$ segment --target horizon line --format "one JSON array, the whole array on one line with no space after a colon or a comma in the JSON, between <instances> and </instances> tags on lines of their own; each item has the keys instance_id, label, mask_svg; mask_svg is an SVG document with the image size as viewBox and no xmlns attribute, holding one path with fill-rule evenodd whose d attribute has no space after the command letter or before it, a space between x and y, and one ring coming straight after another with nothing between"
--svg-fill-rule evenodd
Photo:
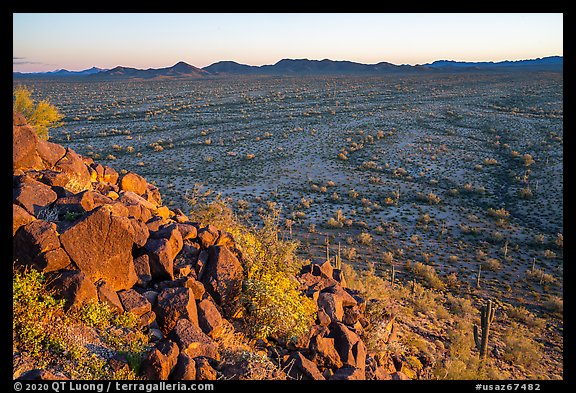
<instances>
[{"instance_id":1,"label":"horizon line","mask_svg":"<svg viewBox=\"0 0 576 393\"><path fill-rule=\"evenodd\" d=\"M495 60L473 60L437 59L426 63L422 63L408 64L410 63L395 64L384 60L374 63L362 63L357 61L347 60L336 60L327 58L321 59L297 58L282 58L273 63L254 65L243 63L233 60L219 60L203 67L199 67L182 60L178 61L172 65L155 68L150 67L146 68L139 68L132 66L117 65L111 68L104 68L94 65L87 68L77 70L73 70L66 68L60 68L49 71L31 71L27 72L23 71L13 71L13 73L29 74L46 73L62 71L77 72L85 71L94 68L98 68L102 70L110 70L118 67L131 68L141 70L154 70L173 67L177 64L182 63L195 67L199 69L203 69L215 64L222 62L233 62L240 65L255 67L272 66L283 60L327 61L340 62L347 62L365 65L374 65L382 63L387 63L396 66L421 66L442 61L462 63L492 63L496 64L504 62L515 62L537 60L553 57L559 57L563 58L563 55L548 55L550 56L545 56L523 59L510 59L494 61Z\"/></svg>"}]
</instances>

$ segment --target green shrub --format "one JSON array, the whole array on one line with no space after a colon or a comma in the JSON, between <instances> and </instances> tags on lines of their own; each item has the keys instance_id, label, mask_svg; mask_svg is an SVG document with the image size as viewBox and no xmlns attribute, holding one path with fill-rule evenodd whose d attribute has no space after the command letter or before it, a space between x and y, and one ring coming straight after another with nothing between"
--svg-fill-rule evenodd
<instances>
[{"instance_id":1,"label":"green shrub","mask_svg":"<svg viewBox=\"0 0 576 393\"><path fill-rule=\"evenodd\" d=\"M296 257L297 242L278 239L279 232L280 210L271 205L268 213L262 217L263 227L249 227L237 221L225 201L218 198L214 201L206 204L199 201L194 205L190 217L200 218L204 223L212 223L233 235L237 247L242 251L245 275L241 299L246 312L245 318L248 334L259 339L269 337L282 340L296 340L307 333L314 321L316 309L315 303L301 292L298 284L293 277L303 264Z\"/></svg>"},{"instance_id":2,"label":"green shrub","mask_svg":"<svg viewBox=\"0 0 576 393\"><path fill-rule=\"evenodd\" d=\"M28 271L14 272L13 277L13 327L20 348L26 351L32 356L38 356L42 350L50 346L57 346L59 342L57 338L57 331L58 321L63 313L63 301L55 299L46 289L44 274L32 269Z\"/></svg>"},{"instance_id":3,"label":"green shrub","mask_svg":"<svg viewBox=\"0 0 576 393\"><path fill-rule=\"evenodd\" d=\"M45 140L49 139L48 129L53 127L57 127L62 124L61 120L64 116L58 112L57 108L51 104L47 98L36 103L31 98L31 92L26 86L18 86L13 89L13 110L22 114L26 119L28 124L33 127L39 138Z\"/></svg>"}]
</instances>

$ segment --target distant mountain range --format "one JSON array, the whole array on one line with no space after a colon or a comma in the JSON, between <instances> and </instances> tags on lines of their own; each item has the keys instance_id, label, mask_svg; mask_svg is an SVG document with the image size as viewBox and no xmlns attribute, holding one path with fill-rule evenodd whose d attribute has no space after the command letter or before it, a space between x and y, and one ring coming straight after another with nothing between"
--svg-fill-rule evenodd
<instances>
[{"instance_id":1,"label":"distant mountain range","mask_svg":"<svg viewBox=\"0 0 576 393\"><path fill-rule=\"evenodd\" d=\"M290 76L321 75L381 75L395 73L432 73L475 72L482 71L489 72L540 71L563 72L563 56L552 56L542 58L526 60L493 62L463 62L448 60L440 60L420 65L397 65L386 62L382 62L375 64L365 64L348 61L293 59L283 59L272 65L252 66L231 61L221 61L202 68L198 68L182 61L170 67L154 69L141 69L118 66L112 69L102 69L95 67L81 71L56 70L51 72L33 73L27 73L13 72L13 78L65 78L74 77L93 80L135 79L142 80L173 79L193 79L217 77L249 75Z\"/></svg>"}]
</instances>

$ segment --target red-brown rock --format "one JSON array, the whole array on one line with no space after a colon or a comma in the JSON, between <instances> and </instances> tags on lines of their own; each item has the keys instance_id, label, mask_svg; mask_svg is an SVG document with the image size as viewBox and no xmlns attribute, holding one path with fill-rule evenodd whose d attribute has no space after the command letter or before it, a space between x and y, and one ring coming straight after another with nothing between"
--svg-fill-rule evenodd
<instances>
[{"instance_id":1,"label":"red-brown rock","mask_svg":"<svg viewBox=\"0 0 576 393\"><path fill-rule=\"evenodd\" d=\"M20 113L13 112L13 150L13 169L21 169L25 170L30 169L44 169L43 163L36 150L37 148L38 138L35 132L31 126L27 125L26 121Z\"/></svg>"},{"instance_id":2,"label":"red-brown rock","mask_svg":"<svg viewBox=\"0 0 576 393\"><path fill-rule=\"evenodd\" d=\"M153 279L160 281L165 280L170 280L174 279L174 269L173 264L175 256L167 238L160 238L160 239L149 237L143 249L149 258L150 271Z\"/></svg>"},{"instance_id":3,"label":"red-brown rock","mask_svg":"<svg viewBox=\"0 0 576 393\"><path fill-rule=\"evenodd\" d=\"M181 353L184 353L193 358L201 356L208 357L217 360L220 358L216 343L201 330L198 326L187 319L179 319L168 335L168 337L178 344Z\"/></svg>"},{"instance_id":4,"label":"red-brown rock","mask_svg":"<svg viewBox=\"0 0 576 393\"><path fill-rule=\"evenodd\" d=\"M112 289L111 286L102 280L96 283L97 292L99 301L108 305L119 313L123 313L124 309L121 302L117 292Z\"/></svg>"},{"instance_id":5,"label":"red-brown rock","mask_svg":"<svg viewBox=\"0 0 576 393\"><path fill-rule=\"evenodd\" d=\"M35 220L35 217L27 212L25 209L18 205L13 204L13 237L19 228L28 224Z\"/></svg>"},{"instance_id":6,"label":"red-brown rock","mask_svg":"<svg viewBox=\"0 0 576 393\"><path fill-rule=\"evenodd\" d=\"M132 256L132 248L134 241L134 231L128 218L115 216L111 205L103 205L90 212L61 234L60 242L74 263L93 281L104 279L116 291L130 288L138 281Z\"/></svg>"},{"instance_id":7,"label":"red-brown rock","mask_svg":"<svg viewBox=\"0 0 576 393\"><path fill-rule=\"evenodd\" d=\"M311 271L313 275L318 276L322 276L328 278L333 278L333 268L330 263L329 261L323 260L318 260L311 263Z\"/></svg>"},{"instance_id":8,"label":"red-brown rock","mask_svg":"<svg viewBox=\"0 0 576 393\"><path fill-rule=\"evenodd\" d=\"M300 380L325 380L325 378L319 370L315 363L311 361L305 357L299 352L295 352L291 357L289 362L286 366L288 376L293 379ZM292 363L291 367L288 365Z\"/></svg>"},{"instance_id":9,"label":"red-brown rock","mask_svg":"<svg viewBox=\"0 0 576 393\"><path fill-rule=\"evenodd\" d=\"M13 202L21 206L29 213L36 216L46 207L57 199L57 194L48 186L26 175L20 177L20 182L17 188L13 189Z\"/></svg>"},{"instance_id":10,"label":"red-brown rock","mask_svg":"<svg viewBox=\"0 0 576 393\"><path fill-rule=\"evenodd\" d=\"M79 213L83 214L94 209L95 205L94 200L94 194L98 194L87 190L65 197L58 198L54 203L54 207L57 208L60 214L71 213Z\"/></svg>"},{"instance_id":11,"label":"red-brown rock","mask_svg":"<svg viewBox=\"0 0 576 393\"><path fill-rule=\"evenodd\" d=\"M127 172L120 180L119 185L121 190L126 191L131 191L138 195L142 196L147 190L147 183L145 179L141 176L137 174L132 172Z\"/></svg>"},{"instance_id":12,"label":"red-brown rock","mask_svg":"<svg viewBox=\"0 0 576 393\"><path fill-rule=\"evenodd\" d=\"M183 240L191 240L196 239L197 235L197 229L194 225L187 223L177 223L176 226L178 230L181 234Z\"/></svg>"},{"instance_id":13,"label":"red-brown rock","mask_svg":"<svg viewBox=\"0 0 576 393\"><path fill-rule=\"evenodd\" d=\"M149 257L147 254L143 254L134 259L134 264L136 273L138 278L137 283L140 286L144 288L149 284L152 279L149 262Z\"/></svg>"},{"instance_id":14,"label":"red-brown rock","mask_svg":"<svg viewBox=\"0 0 576 393\"><path fill-rule=\"evenodd\" d=\"M70 264L70 260L67 254L60 248L60 244L56 228L56 224L42 220L35 220L20 228L16 233L13 240L14 247L13 254L14 260L21 265L29 265L33 266L38 270L46 272L55 271L63 268Z\"/></svg>"},{"instance_id":15,"label":"red-brown rock","mask_svg":"<svg viewBox=\"0 0 576 393\"><path fill-rule=\"evenodd\" d=\"M64 157L66 153L66 149L62 146L54 143L39 139L36 146L36 150L43 163L46 168L52 168L58 161Z\"/></svg>"},{"instance_id":16,"label":"red-brown rock","mask_svg":"<svg viewBox=\"0 0 576 393\"><path fill-rule=\"evenodd\" d=\"M194 359L196 364L196 380L217 380L217 372L212 366L207 358L203 357L199 357Z\"/></svg>"},{"instance_id":17,"label":"red-brown rock","mask_svg":"<svg viewBox=\"0 0 576 393\"><path fill-rule=\"evenodd\" d=\"M83 160L76 152L69 148L67 148L66 153L54 166L55 170L67 173L71 180L63 187L75 193L92 188L91 187L91 177L87 167Z\"/></svg>"},{"instance_id":18,"label":"red-brown rock","mask_svg":"<svg viewBox=\"0 0 576 393\"><path fill-rule=\"evenodd\" d=\"M235 315L238 305L238 301L242 286L243 270L241 265L237 258L227 247L216 246L212 246L208 248L209 258L206 268L201 280L204 284L206 289L222 308L227 316Z\"/></svg>"},{"instance_id":19,"label":"red-brown rock","mask_svg":"<svg viewBox=\"0 0 576 393\"><path fill-rule=\"evenodd\" d=\"M136 246L141 247L145 245L149 237L149 230L145 223L140 220L130 217L129 218L130 222L134 231L135 236L134 238L134 242Z\"/></svg>"},{"instance_id":20,"label":"red-brown rock","mask_svg":"<svg viewBox=\"0 0 576 393\"><path fill-rule=\"evenodd\" d=\"M119 297L123 307L126 312L130 312L136 316L139 317L151 311L152 309L150 302L143 296L137 292L133 289L126 290L118 291L118 297Z\"/></svg>"},{"instance_id":21,"label":"red-brown rock","mask_svg":"<svg viewBox=\"0 0 576 393\"><path fill-rule=\"evenodd\" d=\"M95 286L87 277L83 272L76 270L66 270L56 275L53 281L49 282L49 289L53 290L56 297L65 299L64 310L75 309L86 303L97 300L98 298L97 290Z\"/></svg>"},{"instance_id":22,"label":"red-brown rock","mask_svg":"<svg viewBox=\"0 0 576 393\"><path fill-rule=\"evenodd\" d=\"M347 366L345 366L335 371L335 372L330 378L330 380L365 380L365 370Z\"/></svg>"},{"instance_id":23,"label":"red-brown rock","mask_svg":"<svg viewBox=\"0 0 576 393\"><path fill-rule=\"evenodd\" d=\"M326 313L332 322L341 322L344 315L344 311L341 299L335 295L331 293L326 293L322 292L324 293L320 293L318 300L318 308Z\"/></svg>"},{"instance_id":24,"label":"red-brown rock","mask_svg":"<svg viewBox=\"0 0 576 393\"><path fill-rule=\"evenodd\" d=\"M201 301L197 304L198 318L199 325L203 332L209 336L214 339L218 337L221 333L223 328L223 321L221 315L216 306L210 298L206 298Z\"/></svg>"},{"instance_id":25,"label":"red-brown rock","mask_svg":"<svg viewBox=\"0 0 576 393\"><path fill-rule=\"evenodd\" d=\"M313 352L314 356L312 360L320 367L339 368L343 366L343 364L337 351L335 347L334 338L324 337L320 335L316 335L311 339L310 344L310 348Z\"/></svg>"},{"instance_id":26,"label":"red-brown rock","mask_svg":"<svg viewBox=\"0 0 576 393\"><path fill-rule=\"evenodd\" d=\"M201 246L204 250L210 246L214 245L219 236L219 230L214 226L209 224L205 227L198 230L197 235Z\"/></svg>"},{"instance_id":27,"label":"red-brown rock","mask_svg":"<svg viewBox=\"0 0 576 393\"><path fill-rule=\"evenodd\" d=\"M167 288L160 292L157 299L157 303L154 308L157 316L157 320L161 331L166 335L173 329L177 322L181 318L190 320L194 325L198 326L198 318L196 304L193 293L189 288L178 287L174 288Z\"/></svg>"},{"instance_id":28,"label":"red-brown rock","mask_svg":"<svg viewBox=\"0 0 576 393\"><path fill-rule=\"evenodd\" d=\"M334 323L330 325L330 333L328 337L334 338L335 346L336 350L337 350L344 365L346 365L363 370L365 369L366 355L366 349L364 343L357 334L353 332L341 323Z\"/></svg>"},{"instance_id":29,"label":"red-brown rock","mask_svg":"<svg viewBox=\"0 0 576 393\"><path fill-rule=\"evenodd\" d=\"M151 380L167 380L174 369L178 361L179 351L178 346L173 342L169 340L159 342L155 348L151 351L148 354L142 362L140 367L142 376L146 379Z\"/></svg>"},{"instance_id":30,"label":"red-brown rock","mask_svg":"<svg viewBox=\"0 0 576 393\"><path fill-rule=\"evenodd\" d=\"M193 358L188 355L184 353L179 353L177 364L171 376L171 379L176 380L196 380L196 364Z\"/></svg>"}]
</instances>

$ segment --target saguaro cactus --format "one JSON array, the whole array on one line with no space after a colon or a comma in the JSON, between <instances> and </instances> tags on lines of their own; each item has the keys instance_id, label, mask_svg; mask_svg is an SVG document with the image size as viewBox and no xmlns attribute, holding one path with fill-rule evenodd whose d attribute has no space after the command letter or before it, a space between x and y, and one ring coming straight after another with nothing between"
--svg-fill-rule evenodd
<instances>
[{"instance_id":1,"label":"saguaro cactus","mask_svg":"<svg viewBox=\"0 0 576 393\"><path fill-rule=\"evenodd\" d=\"M495 311L497 306L492 303L492 300L488 300L486 305L482 306L481 311L481 334L480 334L478 326L474 324L474 338L476 346L480 353L480 358L482 359L486 358L488 347L488 343L491 324L494 320Z\"/></svg>"}]
</instances>

